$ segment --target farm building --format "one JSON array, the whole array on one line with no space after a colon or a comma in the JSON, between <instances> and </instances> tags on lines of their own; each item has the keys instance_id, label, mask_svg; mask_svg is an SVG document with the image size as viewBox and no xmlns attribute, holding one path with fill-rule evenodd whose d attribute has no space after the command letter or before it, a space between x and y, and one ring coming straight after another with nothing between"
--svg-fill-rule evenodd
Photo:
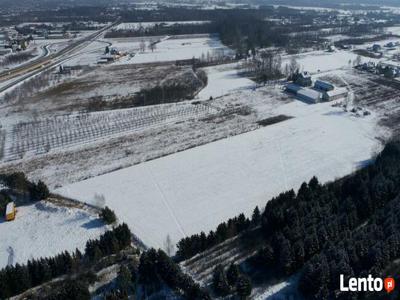
<instances>
[{"instance_id":1,"label":"farm building","mask_svg":"<svg viewBox=\"0 0 400 300\"><path fill-rule=\"evenodd\" d=\"M11 221L15 219L16 212L16 208L14 202L11 202L7 204L6 209L5 217L6 221Z\"/></svg>"},{"instance_id":2,"label":"farm building","mask_svg":"<svg viewBox=\"0 0 400 300\"><path fill-rule=\"evenodd\" d=\"M327 91L323 93L323 97L322 95L324 101L331 101L339 99L346 98L348 95L348 90L345 88L334 88L333 90Z\"/></svg>"},{"instance_id":3,"label":"farm building","mask_svg":"<svg viewBox=\"0 0 400 300\"><path fill-rule=\"evenodd\" d=\"M290 83L286 85L286 91L293 94L297 96L297 98L308 103L317 103L321 101L322 99L322 93L313 89L305 87L303 87L297 84L293 83Z\"/></svg>"},{"instance_id":4,"label":"farm building","mask_svg":"<svg viewBox=\"0 0 400 300\"><path fill-rule=\"evenodd\" d=\"M335 88L333 84L319 80L316 80L315 85L314 83L314 88L318 90L325 91L325 92L334 90L334 88Z\"/></svg>"},{"instance_id":5,"label":"farm building","mask_svg":"<svg viewBox=\"0 0 400 300\"><path fill-rule=\"evenodd\" d=\"M321 101L322 99L322 94L319 92L315 90L308 88L301 88L297 93L297 98L308 103L317 103Z\"/></svg>"}]
</instances>

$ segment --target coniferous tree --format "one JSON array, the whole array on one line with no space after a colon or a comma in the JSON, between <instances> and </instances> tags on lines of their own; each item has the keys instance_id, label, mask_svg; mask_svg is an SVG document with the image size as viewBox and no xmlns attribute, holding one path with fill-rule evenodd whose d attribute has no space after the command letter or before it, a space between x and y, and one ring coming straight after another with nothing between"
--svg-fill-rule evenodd
<instances>
[{"instance_id":1,"label":"coniferous tree","mask_svg":"<svg viewBox=\"0 0 400 300\"><path fill-rule=\"evenodd\" d=\"M232 287L236 287L235 286L240 275L239 269L237 265L233 263L232 263L227 270L226 275L228 284Z\"/></svg>"},{"instance_id":2,"label":"coniferous tree","mask_svg":"<svg viewBox=\"0 0 400 300\"><path fill-rule=\"evenodd\" d=\"M117 280L117 285L120 291L125 292L123 293L128 293L132 291L133 285L132 278L132 274L128 267L122 265L118 273Z\"/></svg>"},{"instance_id":3,"label":"coniferous tree","mask_svg":"<svg viewBox=\"0 0 400 300\"><path fill-rule=\"evenodd\" d=\"M251 281L249 277L244 275L241 275L238 280L237 282L236 289L238 297L243 300L247 299L251 294L252 289L252 285Z\"/></svg>"},{"instance_id":4,"label":"coniferous tree","mask_svg":"<svg viewBox=\"0 0 400 300\"><path fill-rule=\"evenodd\" d=\"M103 221L107 224L111 224L115 222L116 222L116 216L113 210L112 210L107 206L101 210L100 216Z\"/></svg>"},{"instance_id":5,"label":"coniferous tree","mask_svg":"<svg viewBox=\"0 0 400 300\"><path fill-rule=\"evenodd\" d=\"M221 265L217 265L219 266L216 266L213 272L213 279L212 283L214 292L218 295L221 296L225 296L229 294L230 290L230 289L226 276L224 269Z\"/></svg>"}]
</instances>

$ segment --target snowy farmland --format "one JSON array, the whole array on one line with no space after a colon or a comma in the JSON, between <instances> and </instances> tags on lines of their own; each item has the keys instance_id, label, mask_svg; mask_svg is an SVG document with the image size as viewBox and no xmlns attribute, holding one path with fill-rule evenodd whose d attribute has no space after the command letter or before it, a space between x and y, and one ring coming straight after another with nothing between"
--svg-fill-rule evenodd
<instances>
[{"instance_id":1,"label":"snowy farmland","mask_svg":"<svg viewBox=\"0 0 400 300\"><path fill-rule=\"evenodd\" d=\"M83 251L87 240L96 238L106 231L106 227L103 224L97 217L86 211L80 209L61 207L43 201L31 205L18 207L17 218L11 222L4 222L3 218L0 221L0 234L1 238L0 249L0 269L8 265L6 264L26 263L28 259L53 256L63 251L73 251L77 248Z\"/></svg>"},{"instance_id":2,"label":"snowy farmland","mask_svg":"<svg viewBox=\"0 0 400 300\"><path fill-rule=\"evenodd\" d=\"M203 117L215 111L210 107L202 104L194 105L187 103L169 104L121 110L114 110L110 112L100 112L88 114L75 114L67 116L60 116L39 121L21 123L15 124L6 137L6 142L9 141L10 146L5 148L4 155L4 160L10 160L22 158L27 154L42 154L54 149L58 150L89 143L120 134L125 134L137 130L154 126L165 125L172 122L183 121L190 118L199 117Z\"/></svg>"},{"instance_id":3,"label":"snowy farmland","mask_svg":"<svg viewBox=\"0 0 400 300\"><path fill-rule=\"evenodd\" d=\"M140 42L141 39L135 38L106 39L112 43L114 47L123 51L134 52L135 54L134 58L128 57L123 58L116 64L127 63L141 63L160 62L181 60L194 58L199 58L203 55L206 56L208 52L211 55L233 55L233 51L222 44L218 37L206 35L190 35L186 36L158 37L160 41L156 46L154 51L147 50L142 53L138 51Z\"/></svg>"},{"instance_id":4,"label":"snowy farmland","mask_svg":"<svg viewBox=\"0 0 400 300\"><path fill-rule=\"evenodd\" d=\"M308 180L315 175L325 182L348 174L364 164L380 149L380 144L376 138L377 132L376 119L372 116L358 118L328 103L310 106L301 102L293 102L278 107L274 110L275 114L285 114L295 117L280 123L148 162L66 186L55 191L61 194L85 202L94 203L96 195L100 194L105 197L107 205L113 208L122 221L127 223L138 236L150 246L161 247L168 234L175 243L184 236L213 229L221 222L242 212L249 214L256 205L263 207L268 199L285 190L292 188L297 189L304 180Z\"/></svg>"},{"instance_id":5,"label":"snowy farmland","mask_svg":"<svg viewBox=\"0 0 400 300\"><path fill-rule=\"evenodd\" d=\"M204 68L207 74L208 78L208 82L207 86L202 89L198 95L198 98L204 100L208 99L211 97L216 98L230 93L235 90L246 89L254 87L255 83L251 80L245 77L239 75L236 69L236 64L226 64L226 65L210 67Z\"/></svg>"},{"instance_id":6,"label":"snowy farmland","mask_svg":"<svg viewBox=\"0 0 400 300\"><path fill-rule=\"evenodd\" d=\"M141 28L145 29L157 26L167 26L165 27L176 25L199 25L203 24L210 23L210 21L168 21L166 22L134 22L122 23L116 26L115 29L120 30L138 30Z\"/></svg>"}]
</instances>

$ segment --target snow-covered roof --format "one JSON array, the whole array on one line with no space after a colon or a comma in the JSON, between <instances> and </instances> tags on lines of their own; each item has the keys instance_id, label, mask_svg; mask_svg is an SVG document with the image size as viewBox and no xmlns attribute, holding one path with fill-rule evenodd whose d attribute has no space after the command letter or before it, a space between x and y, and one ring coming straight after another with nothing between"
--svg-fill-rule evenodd
<instances>
[{"instance_id":1,"label":"snow-covered roof","mask_svg":"<svg viewBox=\"0 0 400 300\"><path fill-rule=\"evenodd\" d=\"M320 80L316 80L315 85L316 86L326 88L326 89L331 88L333 89L334 87L334 85L328 82L327 82Z\"/></svg>"},{"instance_id":2,"label":"snow-covered roof","mask_svg":"<svg viewBox=\"0 0 400 300\"><path fill-rule=\"evenodd\" d=\"M309 73L305 71L305 72L300 73L300 75L304 78L311 78L311 77L310 73Z\"/></svg>"},{"instance_id":3,"label":"snow-covered roof","mask_svg":"<svg viewBox=\"0 0 400 300\"><path fill-rule=\"evenodd\" d=\"M302 88L296 93L300 96L302 96L316 100L320 99L321 97L321 93L315 90L307 88Z\"/></svg>"},{"instance_id":4,"label":"snow-covered roof","mask_svg":"<svg viewBox=\"0 0 400 300\"><path fill-rule=\"evenodd\" d=\"M6 215L11 214L14 210L14 206L15 208L14 202L11 202L7 204L6 209Z\"/></svg>"},{"instance_id":5,"label":"snow-covered roof","mask_svg":"<svg viewBox=\"0 0 400 300\"><path fill-rule=\"evenodd\" d=\"M338 96L340 95L344 95L348 93L348 90L345 88L344 87L342 88L338 87L340 88L334 88L336 89L326 92L326 94L330 97Z\"/></svg>"},{"instance_id":6,"label":"snow-covered roof","mask_svg":"<svg viewBox=\"0 0 400 300\"><path fill-rule=\"evenodd\" d=\"M290 91L295 93L301 89L302 87L294 83L290 83L286 85L286 89Z\"/></svg>"}]
</instances>

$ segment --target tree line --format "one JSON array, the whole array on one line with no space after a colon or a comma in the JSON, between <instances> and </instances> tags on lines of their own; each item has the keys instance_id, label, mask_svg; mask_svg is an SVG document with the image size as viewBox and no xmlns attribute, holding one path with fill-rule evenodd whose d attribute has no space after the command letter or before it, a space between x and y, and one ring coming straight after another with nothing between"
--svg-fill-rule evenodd
<instances>
[{"instance_id":1,"label":"tree line","mask_svg":"<svg viewBox=\"0 0 400 300\"><path fill-rule=\"evenodd\" d=\"M4 174L0 174L0 183L4 184L6 188L0 192L0 215L4 215L7 204L12 201L10 195L15 195L20 197L15 197L15 201L17 205L33 202L48 198L50 194L49 190L46 184L39 180L37 183L29 181L26 177L24 173L20 172L14 172L16 173Z\"/></svg>"},{"instance_id":2,"label":"tree line","mask_svg":"<svg viewBox=\"0 0 400 300\"><path fill-rule=\"evenodd\" d=\"M206 300L211 299L208 293L201 288L199 284L195 283L189 275L184 274L180 268L164 251L151 248L141 254L138 264L134 263L128 263L121 266L117 276L115 288L107 291L100 296L107 300L127 299L133 295L138 299L156 298L163 291L169 290L175 296L193 300Z\"/></svg>"},{"instance_id":3,"label":"tree line","mask_svg":"<svg viewBox=\"0 0 400 300\"><path fill-rule=\"evenodd\" d=\"M215 232L211 230L207 235L203 232L186 237L180 240L177 244L176 260L181 261L190 258L199 253L209 249L214 246L247 230L256 226L260 221L260 212L257 206L254 211L251 219L246 218L244 214L240 214L240 215L220 224L215 231Z\"/></svg>"}]
</instances>

